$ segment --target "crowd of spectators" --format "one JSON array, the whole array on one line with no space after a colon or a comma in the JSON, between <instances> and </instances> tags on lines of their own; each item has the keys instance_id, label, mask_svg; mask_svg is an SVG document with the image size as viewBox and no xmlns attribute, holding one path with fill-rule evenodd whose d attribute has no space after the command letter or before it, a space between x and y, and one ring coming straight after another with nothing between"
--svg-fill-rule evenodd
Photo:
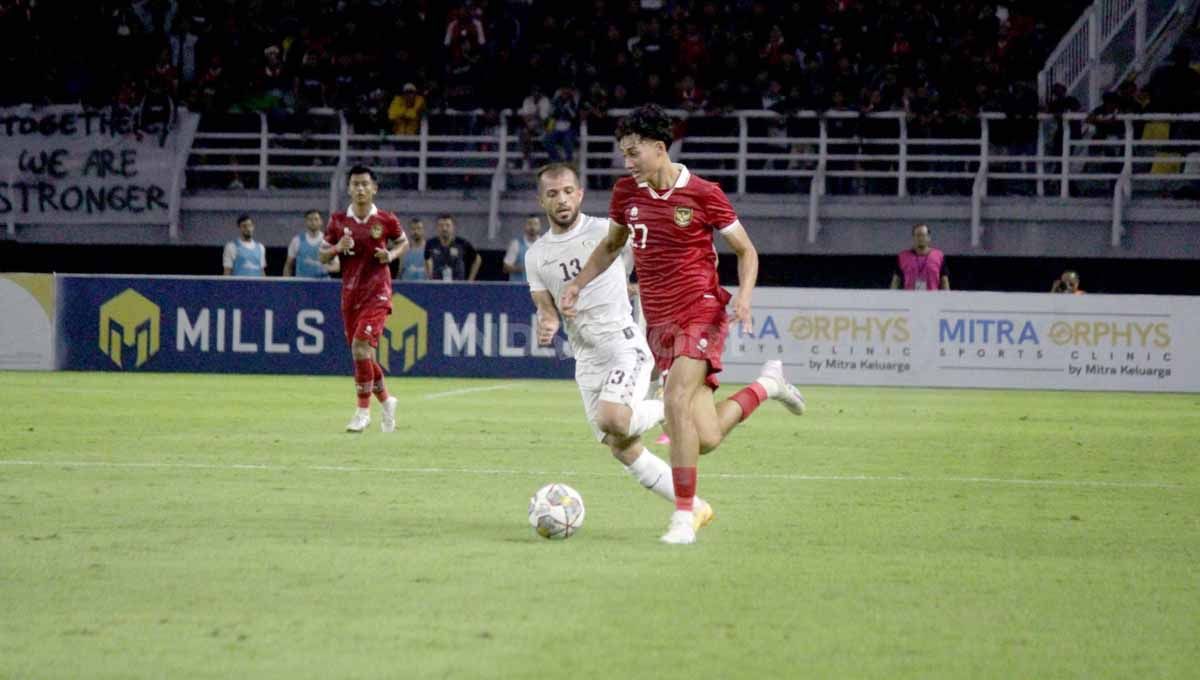
<instances>
[{"instance_id":1,"label":"crowd of spectators","mask_svg":"<svg viewBox=\"0 0 1200 680\"><path fill-rule=\"evenodd\" d=\"M421 0L105 0L80 4L0 0L0 37L4 42L4 72L21 75L0 94L8 102L107 102L119 98L138 100L153 93L200 111L269 111L287 114L322 106L353 112L357 129L391 131L388 109L410 83L432 109L517 110L533 95L564 156L570 129L580 117L649 101L693 112L730 109L821 110L830 108L907 109L924 116L951 115L1024 95L1046 55L1089 0L985 0L596 0L574 3L486 0L444 3Z\"/></svg>"},{"instance_id":2,"label":"crowd of spectators","mask_svg":"<svg viewBox=\"0 0 1200 680\"><path fill-rule=\"evenodd\" d=\"M358 134L414 134L424 114L439 110L474 111L458 132L474 133L494 124L499 111L510 110L526 168L541 158L572 161L580 120L648 102L700 114L742 109L776 111L907 112L909 139L938 138L978 138L980 110L1007 113L1008 120L990 126L994 153L1029 156L1035 153L1038 110L1059 114L1083 109L1062 87L1041 103L1034 80L1047 55L1090 0L793 0L593 0L562 4L529 0L470 0L443 3L420 0L103 0L89 4L0 0L0 28L5 72L16 75L0 94L0 104L69 102L123 106L166 117L176 104L207 114L266 112L274 129L311 130L305 113L318 108L344 111ZM1142 87L1123 82L1087 120L1096 139L1123 137L1115 113L1200 110L1200 89L1184 53ZM831 139L895 137L895 123L864 118L834 118L828 124ZM859 194L882 181L838 177L838 170L880 170L869 162L831 161L831 192ZM812 121L757 122L756 136L813 137ZM970 179L934 183L914 178L913 193L969 190ZM830 145L832 153L888 154L894 149L841 142ZM678 134L706 134L702 119L694 118ZM949 169L946 163L916 162L912 170ZM1049 149L1059 148L1062 124L1052 129ZM954 147L930 147L924 153L955 153ZM1033 191L1028 181L1013 191Z\"/></svg>"}]
</instances>

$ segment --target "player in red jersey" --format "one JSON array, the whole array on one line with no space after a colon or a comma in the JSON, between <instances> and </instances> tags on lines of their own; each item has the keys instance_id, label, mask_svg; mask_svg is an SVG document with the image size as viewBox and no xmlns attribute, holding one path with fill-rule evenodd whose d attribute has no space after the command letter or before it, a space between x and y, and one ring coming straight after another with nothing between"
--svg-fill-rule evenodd
<instances>
[{"instance_id":1,"label":"player in red jersey","mask_svg":"<svg viewBox=\"0 0 1200 680\"><path fill-rule=\"evenodd\" d=\"M339 257L342 276L341 305L346 338L351 348L357 397L357 410L346 428L348 432L361 433L370 422L370 395L374 394L382 406L381 428L385 433L394 431L397 399L389 395L385 387L382 368L376 360L374 350L378 345L387 317L391 313L392 284L389 263L403 257L409 246L408 240L395 214L377 209L373 201L378 189L374 173L365 166L354 166L349 172L348 189L351 200L350 209L332 215L326 228L319 256L322 264Z\"/></svg>"},{"instance_id":2,"label":"player in red jersey","mask_svg":"<svg viewBox=\"0 0 1200 680\"><path fill-rule=\"evenodd\" d=\"M631 176L619 179L611 194L609 231L570 286L564 289L559 306L565 316L573 315L580 290L611 265L628 239L632 241L648 340L659 370L668 371L664 397L676 506L663 542L681 544L695 542L693 507L699 455L715 449L726 435L768 397L780 400L793 414L801 415L805 407L801 393L784 378L780 360L767 361L757 381L724 401L713 401L729 319L725 306L732 300L732 317L751 333L751 298L757 275L759 256L720 186L691 174L684 165L673 163L666 151L672 140L672 121L660 107L646 104L619 122L615 135ZM735 298L719 285L714 232L720 233L738 258L739 290Z\"/></svg>"}]
</instances>

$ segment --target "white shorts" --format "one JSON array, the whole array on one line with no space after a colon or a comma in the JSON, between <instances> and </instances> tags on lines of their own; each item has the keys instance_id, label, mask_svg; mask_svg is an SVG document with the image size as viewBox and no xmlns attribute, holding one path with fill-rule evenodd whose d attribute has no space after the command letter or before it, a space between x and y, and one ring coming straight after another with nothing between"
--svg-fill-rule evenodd
<instances>
[{"instance_id":1,"label":"white shorts","mask_svg":"<svg viewBox=\"0 0 1200 680\"><path fill-rule=\"evenodd\" d=\"M598 349L576 356L576 379L589 423L598 441L602 441L606 435L596 425L600 401L624 405L632 408L643 399L647 393L654 364L653 358L644 336L636 327L632 327L614 334Z\"/></svg>"}]
</instances>

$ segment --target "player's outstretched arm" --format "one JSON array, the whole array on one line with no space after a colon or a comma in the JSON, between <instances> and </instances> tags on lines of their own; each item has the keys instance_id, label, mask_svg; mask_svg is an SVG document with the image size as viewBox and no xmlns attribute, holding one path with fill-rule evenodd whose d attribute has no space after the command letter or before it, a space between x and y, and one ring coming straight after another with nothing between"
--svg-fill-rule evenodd
<instances>
[{"instance_id":1,"label":"player's outstretched arm","mask_svg":"<svg viewBox=\"0 0 1200 680\"><path fill-rule=\"evenodd\" d=\"M560 326L558 311L551 294L546 290L532 290L531 295L537 310L537 341L539 346L550 346Z\"/></svg>"},{"instance_id":2,"label":"player's outstretched arm","mask_svg":"<svg viewBox=\"0 0 1200 680\"><path fill-rule=\"evenodd\" d=\"M620 255L629 237L629 231L627 227L610 220L608 234L597 246L589 258L585 266L575 278L574 283L581 289L606 270Z\"/></svg>"},{"instance_id":3,"label":"player's outstretched arm","mask_svg":"<svg viewBox=\"0 0 1200 680\"><path fill-rule=\"evenodd\" d=\"M745 230L739 224L720 233L737 256L738 264L739 288L738 293L733 302L733 314L735 321L741 321L743 332L752 333L751 315L752 311L751 302L754 288L757 280L758 266L758 255L755 247Z\"/></svg>"},{"instance_id":4,"label":"player's outstretched arm","mask_svg":"<svg viewBox=\"0 0 1200 680\"><path fill-rule=\"evenodd\" d=\"M594 250L583 268L570 284L563 291L559 302L564 316L573 317L575 312L574 306L578 298L579 291L594 279L609 268L619 256L629 237L629 231L627 227L610 220L608 233Z\"/></svg>"}]
</instances>

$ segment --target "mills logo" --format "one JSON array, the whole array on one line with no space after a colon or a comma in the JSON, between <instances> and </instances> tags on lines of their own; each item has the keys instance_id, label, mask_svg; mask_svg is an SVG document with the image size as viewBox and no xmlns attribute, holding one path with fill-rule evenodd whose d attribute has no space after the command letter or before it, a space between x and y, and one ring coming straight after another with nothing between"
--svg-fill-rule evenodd
<instances>
[{"instance_id":1,"label":"mills logo","mask_svg":"<svg viewBox=\"0 0 1200 680\"><path fill-rule=\"evenodd\" d=\"M419 360L425 357L428 351L428 316L426 311L401 294L394 294L392 298L393 310L386 323L383 334L385 342L381 343L379 355L379 362L384 369L390 372L408 372ZM391 354L401 354L401 362L394 371L390 366Z\"/></svg>"},{"instance_id":2,"label":"mills logo","mask_svg":"<svg viewBox=\"0 0 1200 680\"><path fill-rule=\"evenodd\" d=\"M160 346L161 314L158 306L131 288L104 302L100 307L98 341L101 351L119 367L124 368L122 347L136 347L134 368L140 367L158 352Z\"/></svg>"}]
</instances>

